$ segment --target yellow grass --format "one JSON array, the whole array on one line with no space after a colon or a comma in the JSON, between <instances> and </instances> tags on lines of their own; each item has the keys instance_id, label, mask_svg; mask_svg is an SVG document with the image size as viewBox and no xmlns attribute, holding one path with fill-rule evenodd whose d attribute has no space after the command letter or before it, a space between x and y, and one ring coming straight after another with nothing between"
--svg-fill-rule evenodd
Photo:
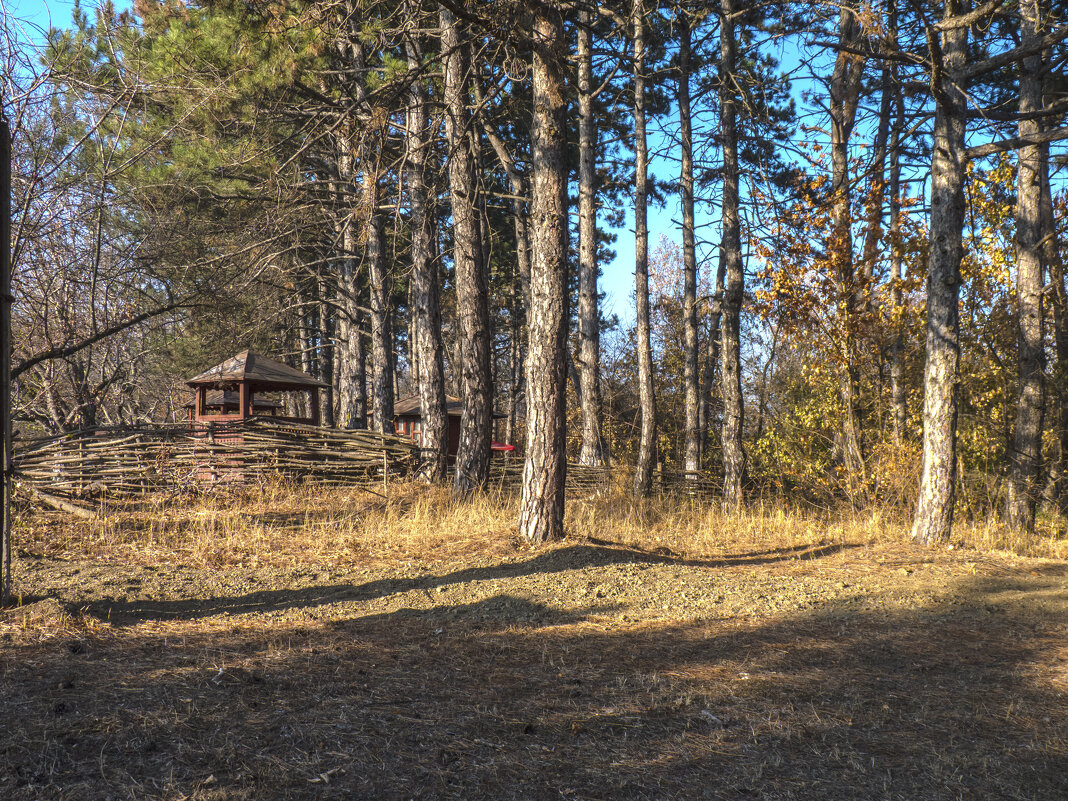
<instances>
[{"instance_id":1,"label":"yellow grass","mask_svg":"<svg viewBox=\"0 0 1068 801\"><path fill-rule=\"evenodd\" d=\"M490 559L525 548L514 532L519 500L513 492L489 492L461 502L445 488L403 483L390 485L387 497L360 489L327 489L276 482L241 490L182 497L160 496L129 503L102 503L93 521L75 521L62 514L24 514L17 546L36 553L157 563L175 560L205 566L256 565L352 564L383 560L451 560L475 551ZM569 538L606 540L646 550L698 556L821 545L901 542L908 537L907 519L899 513L801 509L776 500L755 500L741 513L726 515L715 500L669 495L635 501L620 487L599 495L568 498L566 524ZM1063 524L1042 523L1034 535L1024 536L993 520L958 523L952 546L1054 558L1068 558L1068 543Z\"/></svg>"}]
</instances>

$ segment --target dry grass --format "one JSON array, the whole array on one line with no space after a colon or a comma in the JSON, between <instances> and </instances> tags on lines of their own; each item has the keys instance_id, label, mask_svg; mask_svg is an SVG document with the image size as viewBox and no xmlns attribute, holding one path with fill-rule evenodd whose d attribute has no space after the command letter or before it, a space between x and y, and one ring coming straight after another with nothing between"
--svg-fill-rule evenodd
<instances>
[{"instance_id":1,"label":"dry grass","mask_svg":"<svg viewBox=\"0 0 1068 801\"><path fill-rule=\"evenodd\" d=\"M513 552L522 545L512 536L519 505L515 493L494 491L460 502L446 489L406 483L391 484L386 496L360 489L337 490L275 482L248 489L182 497L160 495L133 502L101 504L95 521L75 521L64 515L25 515L18 539L21 547L38 554L62 553L140 563L179 561L197 566L292 565L323 561L339 565L412 558L450 560L474 551L489 556ZM713 499L673 494L635 501L620 487L606 493L569 499L566 526L570 538L602 538L648 551L662 549L693 557L718 556L741 548L770 550L830 545L864 545L904 542L908 535L907 521L897 512L817 511L790 506L781 500L756 500L740 513L726 516ZM1033 535L1023 535L995 519L957 522L954 546L1041 558L1068 559L1068 534L1060 521L1042 521Z\"/></svg>"},{"instance_id":2,"label":"dry grass","mask_svg":"<svg viewBox=\"0 0 1068 801\"><path fill-rule=\"evenodd\" d=\"M29 603L0 615L0 796L11 801L123 798L217 801L244 799L752 799L1047 799L1068 797L1068 630L1068 568L1061 562L977 553L971 546L931 552L907 546L903 524L891 517L802 513L767 504L727 518L708 503L675 497L632 503L621 494L571 500L568 513L569 542L535 552L514 539L515 498L496 494L460 504L443 491L396 484L387 498L274 484L251 492L106 507L92 523L49 514L23 517L18 539L17 580ZM1010 545L996 527L960 531L961 545ZM1027 543L1035 555L1050 556L1064 541Z\"/></svg>"}]
</instances>

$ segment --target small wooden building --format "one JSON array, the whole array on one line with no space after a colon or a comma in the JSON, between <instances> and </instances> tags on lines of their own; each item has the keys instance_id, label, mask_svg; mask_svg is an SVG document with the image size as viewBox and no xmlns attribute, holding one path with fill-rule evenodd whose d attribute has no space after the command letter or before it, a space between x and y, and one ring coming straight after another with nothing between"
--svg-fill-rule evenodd
<instances>
[{"instance_id":1,"label":"small wooden building","mask_svg":"<svg viewBox=\"0 0 1068 801\"><path fill-rule=\"evenodd\" d=\"M394 418L395 432L399 435L408 437L418 445L422 445L422 424L420 399L418 395L411 395L396 402L394 406ZM458 450L463 401L455 396L446 395L446 410L448 418L448 443L447 452L449 457L455 457ZM514 445L491 442L491 450L495 453L508 453L515 450ZM494 414L494 418L500 418L504 415Z\"/></svg>"},{"instance_id":2,"label":"small wooden building","mask_svg":"<svg viewBox=\"0 0 1068 801\"><path fill-rule=\"evenodd\" d=\"M191 405L187 405L189 423L231 422L265 414L287 421L319 426L320 422L319 389L327 385L309 375L284 364L251 351L246 350L187 381L187 385L194 389L194 399ZM287 417L279 415L281 404L268 398L256 399L257 394L292 391L309 393L310 417Z\"/></svg>"},{"instance_id":3,"label":"small wooden building","mask_svg":"<svg viewBox=\"0 0 1068 801\"><path fill-rule=\"evenodd\" d=\"M229 419L234 419L238 412L240 400L239 392L235 390L211 390L206 393L205 408L208 416L225 416ZM282 404L274 400L260 396L252 398L252 416L265 416L276 417L281 414ZM196 399L186 402L184 407L187 411L187 418L190 423L195 422Z\"/></svg>"}]
</instances>

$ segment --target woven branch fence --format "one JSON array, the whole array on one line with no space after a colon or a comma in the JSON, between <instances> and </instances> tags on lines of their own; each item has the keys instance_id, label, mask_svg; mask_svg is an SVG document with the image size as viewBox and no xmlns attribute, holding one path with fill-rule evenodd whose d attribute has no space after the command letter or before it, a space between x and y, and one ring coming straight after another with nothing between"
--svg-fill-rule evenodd
<instances>
[{"instance_id":1,"label":"woven branch fence","mask_svg":"<svg viewBox=\"0 0 1068 801\"><path fill-rule=\"evenodd\" d=\"M612 470L608 467L589 467L568 463L566 471L565 491L571 494L591 494L605 490L610 486L612 479ZM522 459L508 458L495 458L491 460L487 485L490 490L517 490L521 487L524 467Z\"/></svg>"},{"instance_id":2,"label":"woven branch fence","mask_svg":"<svg viewBox=\"0 0 1068 801\"><path fill-rule=\"evenodd\" d=\"M83 497L101 494L126 495L175 490L224 483L253 483L272 475L330 485L371 485L410 474L418 460L417 448L409 439L366 431L336 430L254 417L243 421L197 426L92 429L18 443L14 456L16 479L49 494L62 497Z\"/></svg>"},{"instance_id":3,"label":"woven branch fence","mask_svg":"<svg viewBox=\"0 0 1068 801\"><path fill-rule=\"evenodd\" d=\"M339 430L251 417L242 421L194 426L89 429L18 443L13 457L17 480L56 498L77 498L101 495L122 496L226 484L252 484L274 475L324 485L369 487L414 474L419 464L418 448L409 438L358 430ZM718 494L721 483L701 475L659 470L654 473L653 491L694 495ZM593 494L605 491L619 475L618 468L567 465L566 489L569 494ZM522 486L523 460L496 457L491 461L488 489L515 491Z\"/></svg>"}]
</instances>

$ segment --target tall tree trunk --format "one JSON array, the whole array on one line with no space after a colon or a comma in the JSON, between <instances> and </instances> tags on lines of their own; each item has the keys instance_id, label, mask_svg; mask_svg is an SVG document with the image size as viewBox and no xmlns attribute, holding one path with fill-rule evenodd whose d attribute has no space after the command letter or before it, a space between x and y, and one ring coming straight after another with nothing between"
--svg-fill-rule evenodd
<instances>
[{"instance_id":1,"label":"tall tree trunk","mask_svg":"<svg viewBox=\"0 0 1068 801\"><path fill-rule=\"evenodd\" d=\"M317 371L312 356L313 350L311 346L312 339L310 326L308 324L309 308L312 304L305 290L302 294L298 331L301 369L305 373L314 377ZM309 392L302 392L299 396L299 404L302 417L310 419L313 415Z\"/></svg>"},{"instance_id":2,"label":"tall tree trunk","mask_svg":"<svg viewBox=\"0 0 1068 801\"><path fill-rule=\"evenodd\" d=\"M720 360L721 324L726 264L723 250L721 249L716 273L714 290L709 309L708 339L706 359L702 375L701 401L699 409L699 423L701 451L701 462L705 452L710 446L713 430L712 409L716 402L718 394L716 390L716 368Z\"/></svg>"},{"instance_id":3,"label":"tall tree trunk","mask_svg":"<svg viewBox=\"0 0 1068 801\"><path fill-rule=\"evenodd\" d=\"M362 332L362 315L359 296L360 291L354 256L347 250L342 281L340 328L341 349L339 363L339 422L341 427L347 429L365 429L367 424L366 363L365 347ZM355 237L350 224L345 234L346 240L353 241Z\"/></svg>"},{"instance_id":4,"label":"tall tree trunk","mask_svg":"<svg viewBox=\"0 0 1068 801\"><path fill-rule=\"evenodd\" d=\"M482 118L482 128L508 178L511 195L510 201L516 246L516 272L513 278L509 364L510 368L510 383L506 429L509 443L514 442L516 417L523 384L524 369L523 355L525 351L523 344L524 329L520 322L520 309L530 307L530 257L531 249L526 198L528 194L527 182L516 166L515 161L502 138L488 121ZM473 89L478 107L483 107L483 97L478 82L473 82ZM523 301L521 307L519 300L520 295Z\"/></svg>"},{"instance_id":5,"label":"tall tree trunk","mask_svg":"<svg viewBox=\"0 0 1068 801\"><path fill-rule=\"evenodd\" d=\"M1068 518L1068 290L1060 241L1054 220L1049 175L1049 151L1047 146L1042 150L1046 165L1041 173L1043 180L1043 239L1046 249L1045 260L1048 266L1051 288L1050 303L1053 313L1055 367L1053 371L1051 396L1057 399L1053 410L1055 417L1054 435L1056 446L1056 454L1051 465L1051 485L1053 504L1064 517Z\"/></svg>"},{"instance_id":6,"label":"tall tree trunk","mask_svg":"<svg viewBox=\"0 0 1068 801\"><path fill-rule=\"evenodd\" d=\"M597 134L593 108L592 63L592 15L588 12L581 12L578 28L578 94L579 114L578 137L579 159L578 327L579 345L577 362L581 388L582 436L580 464L592 466L600 465L604 458L600 424L601 412L599 370L600 366L596 203L596 172L595 163Z\"/></svg>"},{"instance_id":7,"label":"tall tree trunk","mask_svg":"<svg viewBox=\"0 0 1068 801\"><path fill-rule=\"evenodd\" d=\"M831 252L837 286L840 323L841 348L838 378L841 409L841 459L851 488L856 490L863 478L864 466L860 440L860 422L857 408L859 380L858 351L858 316L862 292L858 281L853 257L851 191L849 163L849 143L855 122L864 63L863 59L846 50L856 47L860 25L856 9L851 2L841 6L839 21L839 42L842 47L838 52L829 88L830 102L833 221Z\"/></svg>"},{"instance_id":8,"label":"tall tree trunk","mask_svg":"<svg viewBox=\"0 0 1068 801\"><path fill-rule=\"evenodd\" d=\"M891 361L890 365L892 426L894 442L899 445L904 442L907 419L907 389L905 383L904 366L905 333L903 309L903 282L905 277L901 233L902 190L901 185L901 130L904 125L904 104L895 69L891 65L891 84L894 88L893 106L894 112L894 122L891 128L889 151L889 226L891 301L891 318L893 322L894 338L891 348ZM890 11L890 33L895 43L897 34L897 4L892 0Z\"/></svg>"},{"instance_id":9,"label":"tall tree trunk","mask_svg":"<svg viewBox=\"0 0 1068 801\"><path fill-rule=\"evenodd\" d=\"M320 380L328 385L320 391L320 419L323 426L330 428L335 427L334 405L335 338L334 333L334 323L328 301L328 285L320 276L319 287L319 352Z\"/></svg>"},{"instance_id":10,"label":"tall tree trunk","mask_svg":"<svg viewBox=\"0 0 1068 801\"><path fill-rule=\"evenodd\" d=\"M683 299L684 335L685 448L684 464L688 478L695 478L701 467L701 439L699 398L697 307L696 291L697 283L697 269L695 233L693 153L690 89L692 16L684 9L681 13L681 24L678 61L678 104L681 146L680 192L681 196L684 284Z\"/></svg>"},{"instance_id":11,"label":"tall tree trunk","mask_svg":"<svg viewBox=\"0 0 1068 801\"><path fill-rule=\"evenodd\" d=\"M721 238L726 280L721 327L721 395L724 406L721 424L721 434L724 468L724 507L729 510L737 510L742 504L746 459L743 444L744 418L744 403L741 389L740 314L744 290L744 280L740 228L740 172L738 155L736 67L735 9L733 0L721 0L720 9L721 54L718 80L721 112L720 135L723 158L723 188Z\"/></svg>"},{"instance_id":12,"label":"tall tree trunk","mask_svg":"<svg viewBox=\"0 0 1068 801\"><path fill-rule=\"evenodd\" d=\"M468 36L460 23L448 8L440 7L445 74L446 137L449 150L448 171L452 212L457 313L460 327L461 384L464 400L453 490L462 497L485 485L488 475L492 413L492 395L488 295L481 225L478 209L478 181L467 98L469 82Z\"/></svg>"},{"instance_id":13,"label":"tall tree trunk","mask_svg":"<svg viewBox=\"0 0 1068 801\"><path fill-rule=\"evenodd\" d=\"M966 64L968 27L958 25L941 33L941 70L934 75L935 113L932 147L930 235L927 282L926 360L924 380L923 455L918 499L910 536L914 542L930 545L948 542L952 529L957 469L956 442L958 407L957 385L960 359L959 312L960 271L963 254L962 234L965 212L964 185L966 177L965 117L966 97L956 73ZM957 0L945 4L944 20L949 21L963 10Z\"/></svg>"},{"instance_id":14,"label":"tall tree trunk","mask_svg":"<svg viewBox=\"0 0 1068 801\"><path fill-rule=\"evenodd\" d=\"M519 521L519 533L533 544L562 538L564 521L566 392L566 356L568 317L567 274L567 183L566 120L567 102L564 83L567 45L562 16L555 9L538 5L534 23L533 101L534 107L532 139L533 171L533 251L527 368L527 447Z\"/></svg>"},{"instance_id":15,"label":"tall tree trunk","mask_svg":"<svg viewBox=\"0 0 1068 801\"><path fill-rule=\"evenodd\" d=\"M414 75L409 91L407 118L407 133L408 188L412 237L412 274L411 278L412 322L418 371L418 388L421 416L421 450L423 475L432 483L444 482L447 474L448 426L445 388L438 271L432 252L433 226L432 202L426 179L429 144L426 88L423 78L417 76L422 64L422 49L418 31L418 3L408 0L406 6L410 33L406 41L408 69Z\"/></svg>"},{"instance_id":16,"label":"tall tree trunk","mask_svg":"<svg viewBox=\"0 0 1068 801\"><path fill-rule=\"evenodd\" d=\"M391 306L392 292L392 277L385 261L385 248L382 216L378 208L380 199L380 164L385 132L380 122L371 129L363 131L365 139L361 154L365 218L365 243L363 255L367 270L370 306L371 337L373 418L373 429L381 433L394 433L394 355ZM354 83L357 102L366 110L369 99L366 85L364 44L358 35L352 40L353 64L356 75Z\"/></svg>"},{"instance_id":17,"label":"tall tree trunk","mask_svg":"<svg viewBox=\"0 0 1068 801\"><path fill-rule=\"evenodd\" d=\"M392 290L392 278L385 262L383 220L377 209L378 201L377 176L365 174L366 190L371 195L365 254L367 264L370 302L372 361L374 368L372 385L373 395L373 429L381 433L394 433L394 349L391 302Z\"/></svg>"},{"instance_id":18,"label":"tall tree trunk","mask_svg":"<svg viewBox=\"0 0 1068 801\"><path fill-rule=\"evenodd\" d=\"M353 160L346 127L340 137L339 166L339 178L340 238L342 251L341 272L338 285L339 295L338 333L339 343L335 368L338 373L338 423L345 429L366 429L366 372L364 347L361 333L362 313L360 306L356 250L357 242L353 209L353 201L356 196L353 175Z\"/></svg>"},{"instance_id":19,"label":"tall tree trunk","mask_svg":"<svg viewBox=\"0 0 1068 801\"><path fill-rule=\"evenodd\" d=\"M645 37L644 0L633 0L632 12L634 67L634 88L633 109L635 134L635 250L636 325L641 432L633 492L637 496L647 495L651 488L653 463L655 458L656 418L650 331L647 204L648 200L648 159L646 134L645 61Z\"/></svg>"},{"instance_id":20,"label":"tall tree trunk","mask_svg":"<svg viewBox=\"0 0 1068 801\"><path fill-rule=\"evenodd\" d=\"M1027 532L1033 531L1041 467L1044 406L1043 376L1045 367L1043 290L1044 284L1041 168L1044 164L1041 145L1028 145L1018 149L1016 208L1016 231L1018 382L1019 387L1006 502L1006 518L1011 527ZM1021 62L1019 110L1021 115L1039 112L1043 105L1042 54L1036 53ZM1020 38L1022 46L1032 45L1043 34L1038 0L1023 0L1020 4ZM1039 134L1041 125L1036 119L1020 119L1019 136L1023 138Z\"/></svg>"},{"instance_id":21,"label":"tall tree trunk","mask_svg":"<svg viewBox=\"0 0 1068 801\"><path fill-rule=\"evenodd\" d=\"M522 328L520 314L522 291L521 283L517 275L513 277L509 312L510 322L509 345L509 386L505 441L508 444L514 444L515 440L518 409L523 379L522 340Z\"/></svg>"}]
</instances>

